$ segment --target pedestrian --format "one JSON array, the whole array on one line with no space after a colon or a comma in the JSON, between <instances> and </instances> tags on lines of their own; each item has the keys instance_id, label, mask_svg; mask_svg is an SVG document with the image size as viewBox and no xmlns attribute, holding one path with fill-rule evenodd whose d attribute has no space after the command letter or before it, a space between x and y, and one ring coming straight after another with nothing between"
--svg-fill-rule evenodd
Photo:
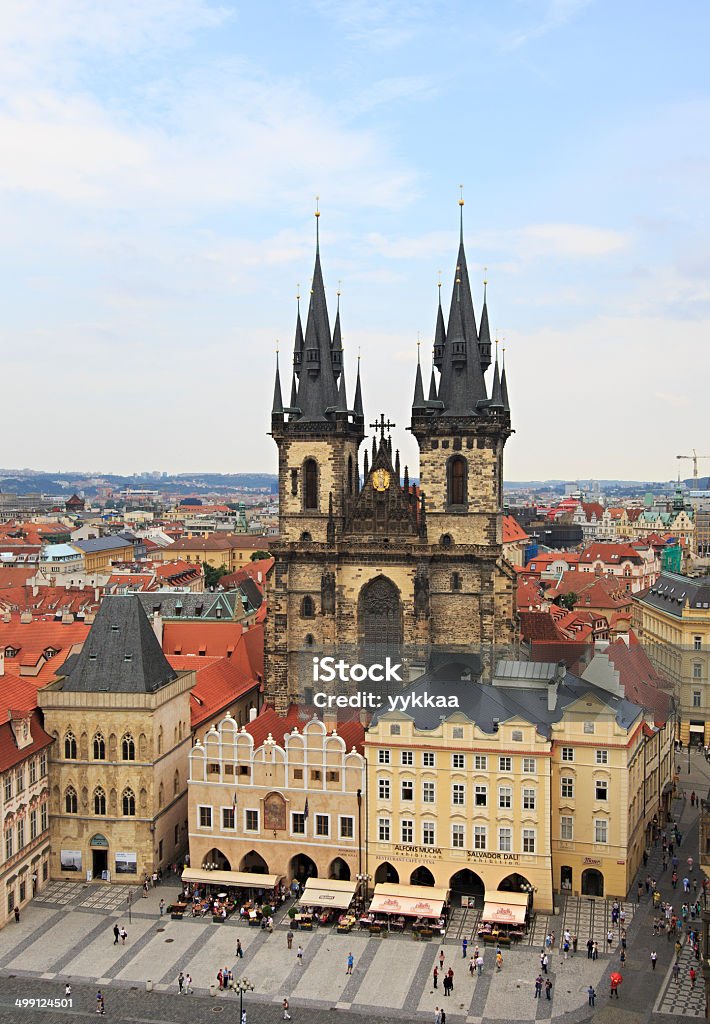
<instances>
[{"instance_id":1,"label":"pedestrian","mask_svg":"<svg viewBox=\"0 0 710 1024\"><path fill-rule=\"evenodd\" d=\"M96 1012L101 1015L105 1015L105 1002L103 994L99 991L97 995L97 1001Z\"/></svg>"},{"instance_id":2,"label":"pedestrian","mask_svg":"<svg viewBox=\"0 0 710 1024\"><path fill-rule=\"evenodd\" d=\"M447 973L443 979L443 988L444 996L447 997L450 995L450 980Z\"/></svg>"},{"instance_id":3,"label":"pedestrian","mask_svg":"<svg viewBox=\"0 0 710 1024\"><path fill-rule=\"evenodd\" d=\"M578 945L578 937L576 934L572 936L572 953L573 955L577 953Z\"/></svg>"},{"instance_id":4,"label":"pedestrian","mask_svg":"<svg viewBox=\"0 0 710 1024\"><path fill-rule=\"evenodd\" d=\"M672 976L675 983L678 984L679 980L680 970L680 965L676 962L673 966L672 972Z\"/></svg>"},{"instance_id":5,"label":"pedestrian","mask_svg":"<svg viewBox=\"0 0 710 1024\"><path fill-rule=\"evenodd\" d=\"M587 988L588 1000L588 1004L591 1008L595 1006L596 992L593 986L591 985Z\"/></svg>"},{"instance_id":6,"label":"pedestrian","mask_svg":"<svg viewBox=\"0 0 710 1024\"><path fill-rule=\"evenodd\" d=\"M545 992L547 1000L551 1000L552 982L549 976L545 982Z\"/></svg>"},{"instance_id":7,"label":"pedestrian","mask_svg":"<svg viewBox=\"0 0 710 1024\"><path fill-rule=\"evenodd\" d=\"M566 940L563 943L563 956L564 960L568 960L569 947L570 949L569 944Z\"/></svg>"},{"instance_id":8,"label":"pedestrian","mask_svg":"<svg viewBox=\"0 0 710 1024\"><path fill-rule=\"evenodd\" d=\"M443 971L443 967L445 958L445 954L443 948L442 948L440 952L439 957L440 970Z\"/></svg>"},{"instance_id":9,"label":"pedestrian","mask_svg":"<svg viewBox=\"0 0 710 1024\"><path fill-rule=\"evenodd\" d=\"M287 936L287 947L289 950L292 949L292 944L294 936L293 932L290 927Z\"/></svg>"},{"instance_id":10,"label":"pedestrian","mask_svg":"<svg viewBox=\"0 0 710 1024\"><path fill-rule=\"evenodd\" d=\"M297 949L297 960L300 965L303 966L303 948L300 944Z\"/></svg>"},{"instance_id":11,"label":"pedestrian","mask_svg":"<svg viewBox=\"0 0 710 1024\"><path fill-rule=\"evenodd\" d=\"M695 791L691 791L691 807L694 807L695 803L696 796L695 795Z\"/></svg>"},{"instance_id":12,"label":"pedestrian","mask_svg":"<svg viewBox=\"0 0 710 1024\"><path fill-rule=\"evenodd\" d=\"M14 908L14 914L15 922L18 923L20 922L20 909L18 904Z\"/></svg>"},{"instance_id":13,"label":"pedestrian","mask_svg":"<svg viewBox=\"0 0 710 1024\"><path fill-rule=\"evenodd\" d=\"M65 985L65 997L67 998L71 997L72 992L71 985L68 981Z\"/></svg>"},{"instance_id":14,"label":"pedestrian","mask_svg":"<svg viewBox=\"0 0 710 1024\"><path fill-rule=\"evenodd\" d=\"M185 989L187 994L193 994L192 983L192 979L190 974L188 973L185 978Z\"/></svg>"},{"instance_id":15,"label":"pedestrian","mask_svg":"<svg viewBox=\"0 0 710 1024\"><path fill-rule=\"evenodd\" d=\"M353 974L354 958L352 952L350 952L347 957L347 963L346 974L351 975Z\"/></svg>"},{"instance_id":16,"label":"pedestrian","mask_svg":"<svg viewBox=\"0 0 710 1024\"><path fill-rule=\"evenodd\" d=\"M622 948L619 955L620 965L624 966L626 958L626 954L625 949Z\"/></svg>"},{"instance_id":17,"label":"pedestrian","mask_svg":"<svg viewBox=\"0 0 710 1024\"><path fill-rule=\"evenodd\" d=\"M241 1015L241 1024L247 1024L247 1013L246 1009L243 1009Z\"/></svg>"},{"instance_id":18,"label":"pedestrian","mask_svg":"<svg viewBox=\"0 0 710 1024\"><path fill-rule=\"evenodd\" d=\"M242 945L240 940L237 940L236 948L235 953L236 958L243 958L243 954L244 956Z\"/></svg>"},{"instance_id":19,"label":"pedestrian","mask_svg":"<svg viewBox=\"0 0 710 1024\"><path fill-rule=\"evenodd\" d=\"M613 942L613 933L610 929L607 934L607 940L608 950L611 951L611 949Z\"/></svg>"},{"instance_id":20,"label":"pedestrian","mask_svg":"<svg viewBox=\"0 0 710 1024\"><path fill-rule=\"evenodd\" d=\"M499 950L496 954L496 969L499 973L501 971L503 964L502 952Z\"/></svg>"},{"instance_id":21,"label":"pedestrian","mask_svg":"<svg viewBox=\"0 0 710 1024\"><path fill-rule=\"evenodd\" d=\"M598 959L598 945L596 941L594 941L593 944L592 960L595 961Z\"/></svg>"},{"instance_id":22,"label":"pedestrian","mask_svg":"<svg viewBox=\"0 0 710 1024\"><path fill-rule=\"evenodd\" d=\"M220 968L217 973L218 988L223 991L223 986L224 978L222 969Z\"/></svg>"},{"instance_id":23,"label":"pedestrian","mask_svg":"<svg viewBox=\"0 0 710 1024\"><path fill-rule=\"evenodd\" d=\"M118 923L116 922L113 927L114 941L114 945L119 944L120 929Z\"/></svg>"},{"instance_id":24,"label":"pedestrian","mask_svg":"<svg viewBox=\"0 0 710 1024\"><path fill-rule=\"evenodd\" d=\"M618 991L618 981L616 977L612 976L610 983L610 998L616 997L618 1001L619 996Z\"/></svg>"},{"instance_id":25,"label":"pedestrian","mask_svg":"<svg viewBox=\"0 0 710 1024\"><path fill-rule=\"evenodd\" d=\"M549 958L547 953L543 953L541 957L541 966L544 974L547 975L548 971Z\"/></svg>"},{"instance_id":26,"label":"pedestrian","mask_svg":"<svg viewBox=\"0 0 710 1024\"><path fill-rule=\"evenodd\" d=\"M647 864L648 860L648 852L645 848L642 856L644 868Z\"/></svg>"},{"instance_id":27,"label":"pedestrian","mask_svg":"<svg viewBox=\"0 0 710 1024\"><path fill-rule=\"evenodd\" d=\"M471 956L469 963L469 972L472 978L475 972L475 957Z\"/></svg>"},{"instance_id":28,"label":"pedestrian","mask_svg":"<svg viewBox=\"0 0 710 1024\"><path fill-rule=\"evenodd\" d=\"M433 988L436 989L438 988L438 969L435 964L433 971Z\"/></svg>"},{"instance_id":29,"label":"pedestrian","mask_svg":"<svg viewBox=\"0 0 710 1024\"><path fill-rule=\"evenodd\" d=\"M546 935L545 942L545 948L549 950L551 947L552 943L552 939L550 934L549 933Z\"/></svg>"},{"instance_id":30,"label":"pedestrian","mask_svg":"<svg viewBox=\"0 0 710 1024\"><path fill-rule=\"evenodd\" d=\"M161 898L159 905L159 913L161 917L164 916L165 912L165 900Z\"/></svg>"},{"instance_id":31,"label":"pedestrian","mask_svg":"<svg viewBox=\"0 0 710 1024\"><path fill-rule=\"evenodd\" d=\"M689 971L689 975L691 984L691 990L694 990L695 986L696 978L696 973L695 969L692 965Z\"/></svg>"},{"instance_id":32,"label":"pedestrian","mask_svg":"<svg viewBox=\"0 0 710 1024\"><path fill-rule=\"evenodd\" d=\"M627 944L626 929L622 928L620 934L620 938L622 949L626 949Z\"/></svg>"},{"instance_id":33,"label":"pedestrian","mask_svg":"<svg viewBox=\"0 0 710 1024\"><path fill-rule=\"evenodd\" d=\"M542 975L538 975L535 981L535 985L534 998L540 998L542 993L543 981Z\"/></svg>"},{"instance_id":34,"label":"pedestrian","mask_svg":"<svg viewBox=\"0 0 710 1024\"><path fill-rule=\"evenodd\" d=\"M441 1024L446 1024L446 1013L444 1009L442 1007L441 1012Z\"/></svg>"},{"instance_id":35,"label":"pedestrian","mask_svg":"<svg viewBox=\"0 0 710 1024\"><path fill-rule=\"evenodd\" d=\"M178 986L179 994L183 994L184 990L184 976L181 970L177 978Z\"/></svg>"},{"instance_id":36,"label":"pedestrian","mask_svg":"<svg viewBox=\"0 0 710 1024\"><path fill-rule=\"evenodd\" d=\"M287 998L284 998L282 1004L282 1012L283 1010L282 1019L285 1020L291 1020L291 1016L289 1010L289 1002Z\"/></svg>"},{"instance_id":37,"label":"pedestrian","mask_svg":"<svg viewBox=\"0 0 710 1024\"><path fill-rule=\"evenodd\" d=\"M126 946L125 945L127 937L127 932L123 926L122 926L120 930L120 933L122 945Z\"/></svg>"},{"instance_id":38,"label":"pedestrian","mask_svg":"<svg viewBox=\"0 0 710 1024\"><path fill-rule=\"evenodd\" d=\"M586 944L587 950L587 958L590 959L592 958L593 942L593 938L589 937Z\"/></svg>"},{"instance_id":39,"label":"pedestrian","mask_svg":"<svg viewBox=\"0 0 710 1024\"><path fill-rule=\"evenodd\" d=\"M462 941L462 959L466 959L467 954L468 940L465 936Z\"/></svg>"},{"instance_id":40,"label":"pedestrian","mask_svg":"<svg viewBox=\"0 0 710 1024\"><path fill-rule=\"evenodd\" d=\"M449 968L447 973L449 992L452 992L454 987L454 972L453 968Z\"/></svg>"},{"instance_id":41,"label":"pedestrian","mask_svg":"<svg viewBox=\"0 0 710 1024\"><path fill-rule=\"evenodd\" d=\"M441 1024L441 1012L438 1006L435 1008L434 1017L434 1024Z\"/></svg>"},{"instance_id":42,"label":"pedestrian","mask_svg":"<svg viewBox=\"0 0 710 1024\"><path fill-rule=\"evenodd\" d=\"M640 882L638 882L637 887L637 904L641 903L640 902L641 896L643 889L643 884Z\"/></svg>"}]
</instances>

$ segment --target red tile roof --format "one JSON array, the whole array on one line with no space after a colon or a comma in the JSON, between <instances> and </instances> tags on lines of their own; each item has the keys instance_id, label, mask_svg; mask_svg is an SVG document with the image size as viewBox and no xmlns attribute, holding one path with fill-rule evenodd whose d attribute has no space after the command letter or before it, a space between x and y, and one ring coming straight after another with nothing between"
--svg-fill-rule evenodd
<instances>
[{"instance_id":1,"label":"red tile roof","mask_svg":"<svg viewBox=\"0 0 710 1024\"><path fill-rule=\"evenodd\" d=\"M642 561L639 550L628 543L611 543L595 542L585 549L579 557L580 563L591 563L595 561L601 561L611 564L619 564L625 560L630 560L637 564Z\"/></svg>"},{"instance_id":2,"label":"red tile roof","mask_svg":"<svg viewBox=\"0 0 710 1024\"><path fill-rule=\"evenodd\" d=\"M503 515L502 520L502 539L504 544L519 541L525 541L529 540L529 536L522 528L514 517L509 515Z\"/></svg>"},{"instance_id":3,"label":"red tile roof","mask_svg":"<svg viewBox=\"0 0 710 1024\"><path fill-rule=\"evenodd\" d=\"M236 700L251 690L261 687L261 682L251 673L245 672L240 659L212 657L202 657L198 655L166 655L171 666L177 671L195 671L196 681L191 693L191 723L194 728L224 711Z\"/></svg>"},{"instance_id":4,"label":"red tile roof","mask_svg":"<svg viewBox=\"0 0 710 1024\"><path fill-rule=\"evenodd\" d=\"M245 728L253 737L255 748L261 746L270 734L277 743L282 745L285 737L296 727L301 733L305 724L314 718L314 709L308 706L298 705L290 705L285 716L278 715L272 706L265 705L261 712L253 722L247 724ZM338 719L336 732L343 740L348 751L353 747L362 754L365 731L365 726L360 722L359 717L352 717L352 711L348 711L348 718Z\"/></svg>"},{"instance_id":5,"label":"red tile roof","mask_svg":"<svg viewBox=\"0 0 710 1024\"><path fill-rule=\"evenodd\" d=\"M24 761L29 757L50 746L53 740L44 730L40 722L39 712L34 711L31 718L31 727L32 743L22 749L18 750L10 722L6 721L0 725L0 773Z\"/></svg>"},{"instance_id":6,"label":"red tile roof","mask_svg":"<svg viewBox=\"0 0 710 1024\"><path fill-rule=\"evenodd\" d=\"M650 661L644 649L635 638L630 647L621 638L609 645L606 652L615 669L619 672L620 681L627 699L651 710L664 721L672 712L672 684L658 673Z\"/></svg>"}]
</instances>

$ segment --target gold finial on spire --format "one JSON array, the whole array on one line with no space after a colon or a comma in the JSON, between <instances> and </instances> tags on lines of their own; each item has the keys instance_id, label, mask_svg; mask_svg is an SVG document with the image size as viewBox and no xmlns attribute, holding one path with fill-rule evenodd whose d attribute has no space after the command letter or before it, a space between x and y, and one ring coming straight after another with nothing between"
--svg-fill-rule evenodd
<instances>
[{"instance_id":1,"label":"gold finial on spire","mask_svg":"<svg viewBox=\"0 0 710 1024\"><path fill-rule=\"evenodd\" d=\"M461 269L460 265L457 265L456 270L456 284L460 284L461 279L460 275Z\"/></svg>"},{"instance_id":2,"label":"gold finial on spire","mask_svg":"<svg viewBox=\"0 0 710 1024\"><path fill-rule=\"evenodd\" d=\"M487 278L487 270L488 270L487 266L484 266L484 278L483 280L484 286L487 286L488 281Z\"/></svg>"},{"instance_id":3,"label":"gold finial on spire","mask_svg":"<svg viewBox=\"0 0 710 1024\"><path fill-rule=\"evenodd\" d=\"M464 188L463 184L459 184L460 193L459 206L462 207L464 206L464 202L463 193Z\"/></svg>"},{"instance_id":4,"label":"gold finial on spire","mask_svg":"<svg viewBox=\"0 0 710 1024\"><path fill-rule=\"evenodd\" d=\"M442 285L441 275L442 277L442 271L438 269L438 282L437 286L439 290L439 293Z\"/></svg>"},{"instance_id":5,"label":"gold finial on spire","mask_svg":"<svg viewBox=\"0 0 710 1024\"><path fill-rule=\"evenodd\" d=\"M315 213L315 217L318 218L320 217L319 204L319 196L317 195L315 196L316 208Z\"/></svg>"},{"instance_id":6,"label":"gold finial on spire","mask_svg":"<svg viewBox=\"0 0 710 1024\"><path fill-rule=\"evenodd\" d=\"M342 282L340 278L338 281L338 285L337 296L340 296L341 294L341 286Z\"/></svg>"},{"instance_id":7,"label":"gold finial on spire","mask_svg":"<svg viewBox=\"0 0 710 1024\"><path fill-rule=\"evenodd\" d=\"M296 299L297 297L297 302L300 302L300 296L301 298L300 291L300 282L298 282L297 285L297 292Z\"/></svg>"},{"instance_id":8,"label":"gold finial on spire","mask_svg":"<svg viewBox=\"0 0 710 1024\"><path fill-rule=\"evenodd\" d=\"M278 357L279 351L279 339L276 339L275 342L275 348L276 354Z\"/></svg>"}]
</instances>

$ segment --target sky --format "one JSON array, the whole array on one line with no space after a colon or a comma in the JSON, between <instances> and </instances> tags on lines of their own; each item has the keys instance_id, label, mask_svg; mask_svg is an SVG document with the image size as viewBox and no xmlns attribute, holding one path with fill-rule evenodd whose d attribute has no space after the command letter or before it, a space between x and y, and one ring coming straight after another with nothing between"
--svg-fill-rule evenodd
<instances>
[{"instance_id":1,"label":"sky","mask_svg":"<svg viewBox=\"0 0 710 1024\"><path fill-rule=\"evenodd\" d=\"M671 9L659 0L427 0L308 0L250 3L221 0L4 0L0 34L0 266L2 277L0 466L59 470L276 472L276 448L268 435L277 343L287 393L299 285L304 312L314 266L315 196L319 196L321 259L333 323L338 289L350 396L360 351L366 423L386 412L411 473L417 470L416 445L407 431L419 340L425 380L429 373L440 270L444 309L448 308L458 247L459 185L464 184L464 242L478 316L485 275L491 328L505 348L514 433L506 445L505 479L594 478L668 479L692 468L677 453L710 453L707 410L710 322L710 88L706 53L710 8L699 0Z\"/></svg>"}]
</instances>

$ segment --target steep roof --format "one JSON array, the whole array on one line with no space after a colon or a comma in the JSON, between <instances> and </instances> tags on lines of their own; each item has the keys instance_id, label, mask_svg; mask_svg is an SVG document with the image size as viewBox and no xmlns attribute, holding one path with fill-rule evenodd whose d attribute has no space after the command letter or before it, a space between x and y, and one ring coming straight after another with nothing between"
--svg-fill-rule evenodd
<instances>
[{"instance_id":1,"label":"steep roof","mask_svg":"<svg viewBox=\"0 0 710 1024\"><path fill-rule=\"evenodd\" d=\"M98 692L153 693L178 677L168 663L137 595L105 596L80 654L76 658L62 684L64 691Z\"/></svg>"},{"instance_id":2,"label":"steep roof","mask_svg":"<svg viewBox=\"0 0 710 1024\"><path fill-rule=\"evenodd\" d=\"M519 541L530 540L529 536L522 528L514 517L509 515L503 515L502 520L502 539L504 544Z\"/></svg>"},{"instance_id":3,"label":"steep roof","mask_svg":"<svg viewBox=\"0 0 710 1024\"><path fill-rule=\"evenodd\" d=\"M295 727L301 733L306 724L318 716L312 706L291 704L284 716L278 715L273 707L265 705L256 719L245 726L246 731L252 735L255 748L261 746L270 734L278 745L283 745L286 736L293 732ZM348 717L338 718L336 732L342 738L348 751L353 747L362 754L365 730L365 726L360 722L359 717L352 717L352 712L348 712Z\"/></svg>"},{"instance_id":4,"label":"steep roof","mask_svg":"<svg viewBox=\"0 0 710 1024\"><path fill-rule=\"evenodd\" d=\"M686 606L692 610L704 610L710 617L710 575L694 578L688 577L673 573L663 572L655 583L640 600L645 604L663 611L680 619Z\"/></svg>"},{"instance_id":5,"label":"steep roof","mask_svg":"<svg viewBox=\"0 0 710 1024\"><path fill-rule=\"evenodd\" d=\"M260 688L262 684L254 675L244 671L244 666L232 658L202 657L195 655L168 655L168 661L175 671L195 671L196 681L191 692L191 724L193 728L212 718L242 696L255 688Z\"/></svg>"},{"instance_id":6,"label":"steep roof","mask_svg":"<svg viewBox=\"0 0 710 1024\"><path fill-rule=\"evenodd\" d=\"M18 749L10 721L6 721L0 724L0 773L12 767L23 762L28 758L51 745L53 738L46 733L41 724L39 712L33 711L30 724L32 743L20 750Z\"/></svg>"}]
</instances>

